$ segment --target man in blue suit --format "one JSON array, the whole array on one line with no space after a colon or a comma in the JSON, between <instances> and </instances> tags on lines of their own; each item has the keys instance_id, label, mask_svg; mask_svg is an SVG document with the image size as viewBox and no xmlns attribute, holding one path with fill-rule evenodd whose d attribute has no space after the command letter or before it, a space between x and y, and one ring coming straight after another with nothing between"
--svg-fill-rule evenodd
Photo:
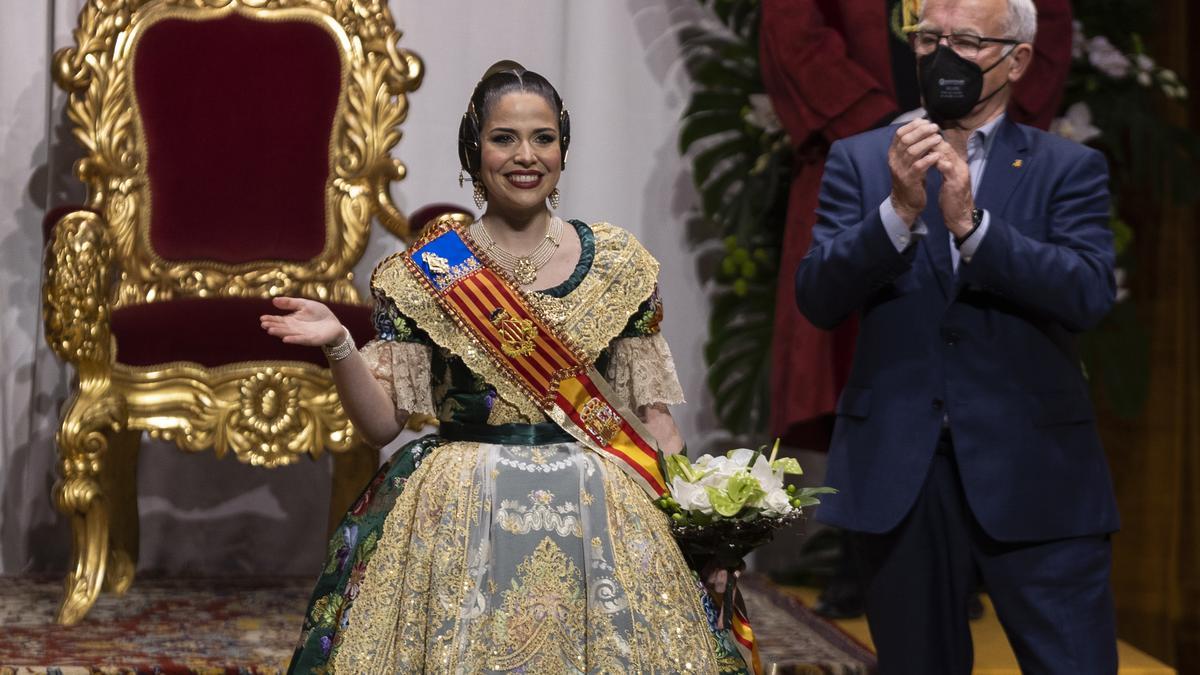
<instances>
[{"instance_id":1,"label":"man in blue suit","mask_svg":"<svg viewBox=\"0 0 1200 675\"><path fill-rule=\"evenodd\" d=\"M1037 12L1029 0L927 0L912 40L927 117L835 142L825 164L813 244L796 273L797 306L815 325L830 329L856 312L861 322L852 371L839 401L826 481L840 492L823 500L820 519L853 532L866 583L868 618L882 673L970 673L973 657L967 614L968 593L982 579L1025 673L1116 673L1114 613L1109 581L1111 558L1109 535L1119 527L1116 506L1074 338L1100 321L1115 300L1106 162L1098 152L1005 118L1011 83L1022 77L1031 59Z\"/></svg>"}]
</instances>

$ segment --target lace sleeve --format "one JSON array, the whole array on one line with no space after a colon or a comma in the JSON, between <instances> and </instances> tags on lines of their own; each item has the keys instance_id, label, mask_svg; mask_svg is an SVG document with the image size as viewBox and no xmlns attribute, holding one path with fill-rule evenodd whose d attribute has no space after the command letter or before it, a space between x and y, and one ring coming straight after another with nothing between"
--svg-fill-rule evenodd
<instances>
[{"instance_id":1,"label":"lace sleeve","mask_svg":"<svg viewBox=\"0 0 1200 675\"><path fill-rule=\"evenodd\" d=\"M618 403L626 406L636 412L639 407L658 403L673 405L685 402L671 353L665 338L658 332L645 336L616 338L609 346L609 362L606 375Z\"/></svg>"},{"instance_id":2,"label":"lace sleeve","mask_svg":"<svg viewBox=\"0 0 1200 675\"><path fill-rule=\"evenodd\" d=\"M380 382L397 409L416 414L434 415L434 407L432 402L431 347L415 342L400 342L375 339L363 346L360 352L374 377Z\"/></svg>"}]
</instances>

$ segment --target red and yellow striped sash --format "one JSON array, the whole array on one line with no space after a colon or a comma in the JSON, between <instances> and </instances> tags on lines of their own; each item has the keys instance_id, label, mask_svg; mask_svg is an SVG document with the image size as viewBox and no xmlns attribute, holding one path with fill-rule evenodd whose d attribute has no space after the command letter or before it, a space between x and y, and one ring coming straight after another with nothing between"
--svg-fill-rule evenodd
<instances>
[{"instance_id":1,"label":"red and yellow striped sash","mask_svg":"<svg viewBox=\"0 0 1200 675\"><path fill-rule=\"evenodd\" d=\"M734 603L730 630L743 657L754 673L758 674L763 672L760 654L752 628L744 609L744 604L739 596Z\"/></svg>"},{"instance_id":2,"label":"red and yellow striped sash","mask_svg":"<svg viewBox=\"0 0 1200 675\"><path fill-rule=\"evenodd\" d=\"M558 335L520 292L487 261L457 229L445 220L435 225L404 256L405 263L424 284L443 311L472 338L476 345L556 422L587 447L611 459L655 499L667 492L656 443L637 417L617 406L605 380L583 358L567 337Z\"/></svg>"}]
</instances>

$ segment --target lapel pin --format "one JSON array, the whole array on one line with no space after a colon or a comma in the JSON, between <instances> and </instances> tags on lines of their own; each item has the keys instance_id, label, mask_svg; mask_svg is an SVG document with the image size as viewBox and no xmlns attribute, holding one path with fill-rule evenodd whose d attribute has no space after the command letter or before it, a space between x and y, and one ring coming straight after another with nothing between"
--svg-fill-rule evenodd
<instances>
[{"instance_id":1,"label":"lapel pin","mask_svg":"<svg viewBox=\"0 0 1200 675\"><path fill-rule=\"evenodd\" d=\"M1021 159L1017 159L1012 162L1012 167L1017 168L1021 168L1023 165L1023 160Z\"/></svg>"}]
</instances>

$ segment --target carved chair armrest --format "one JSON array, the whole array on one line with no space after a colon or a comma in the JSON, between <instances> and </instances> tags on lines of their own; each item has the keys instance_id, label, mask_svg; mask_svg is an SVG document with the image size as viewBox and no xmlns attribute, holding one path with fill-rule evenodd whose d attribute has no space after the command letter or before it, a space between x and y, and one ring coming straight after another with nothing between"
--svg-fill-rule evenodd
<instances>
[{"instance_id":1,"label":"carved chair armrest","mask_svg":"<svg viewBox=\"0 0 1200 675\"><path fill-rule=\"evenodd\" d=\"M67 212L59 217L48 232L43 285L43 316L47 342L59 357L79 367L107 365L112 359L109 295L113 274L111 266L113 251L108 229L101 216L93 210L80 209Z\"/></svg>"},{"instance_id":2,"label":"carved chair armrest","mask_svg":"<svg viewBox=\"0 0 1200 675\"><path fill-rule=\"evenodd\" d=\"M390 193L390 186L392 182L402 179L406 172L405 166L398 160L392 159L388 172L373 183L372 187L376 203L379 207L377 216L379 224L392 235L404 242L408 242L412 240L414 234L411 230L412 225L395 204Z\"/></svg>"}]
</instances>

